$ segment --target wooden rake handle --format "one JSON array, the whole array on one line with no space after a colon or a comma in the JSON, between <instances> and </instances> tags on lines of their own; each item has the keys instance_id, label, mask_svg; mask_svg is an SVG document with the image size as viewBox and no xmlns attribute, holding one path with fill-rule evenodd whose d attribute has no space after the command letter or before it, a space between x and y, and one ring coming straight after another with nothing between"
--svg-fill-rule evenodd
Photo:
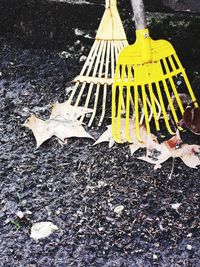
<instances>
[{"instance_id":1,"label":"wooden rake handle","mask_svg":"<svg viewBox=\"0 0 200 267\"><path fill-rule=\"evenodd\" d=\"M115 0L106 0L106 8L110 8L112 6L116 7L117 5L117 1Z\"/></svg>"},{"instance_id":2,"label":"wooden rake handle","mask_svg":"<svg viewBox=\"0 0 200 267\"><path fill-rule=\"evenodd\" d=\"M143 0L131 0L131 3L133 11L135 18L136 31L137 30L143 30L147 28L147 24L145 14L145 12Z\"/></svg>"}]
</instances>

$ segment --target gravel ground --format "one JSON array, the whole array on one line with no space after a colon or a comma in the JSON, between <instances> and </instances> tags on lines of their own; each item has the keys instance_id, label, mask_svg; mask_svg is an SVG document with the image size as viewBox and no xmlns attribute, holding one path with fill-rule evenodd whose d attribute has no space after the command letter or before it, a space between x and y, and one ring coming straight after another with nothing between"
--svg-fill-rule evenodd
<instances>
[{"instance_id":1,"label":"gravel ground","mask_svg":"<svg viewBox=\"0 0 200 267\"><path fill-rule=\"evenodd\" d=\"M33 113L43 118L48 118L50 111L50 104L58 101L64 101L66 97L65 89L68 83L80 69L79 57L84 51L80 42L75 42L75 46L65 47L69 54L67 60L59 54L63 51L45 49L27 48L17 41L0 37L0 44L0 114L0 175L1 179L0 188L0 267L66 267L70 266L99 267L138 267L146 266L171 267L196 267L200 266L199 203L200 169L188 169L179 158L175 160L173 174L170 180L170 174L172 167L172 158L164 163L162 169L154 171L153 166L137 159L138 152L134 157L130 155L127 145L115 145L112 149L108 149L107 143L92 147L92 141L73 138L64 146L60 145L54 137L46 142L36 151L33 134L22 125L28 116ZM50 237L37 242L30 237L30 229L33 224L41 221L50 221L59 227L59 231L54 232ZM189 73L192 78L199 69L199 52L196 45L200 41L195 39L190 54L185 57L185 63L188 67L192 55L194 60L190 66ZM20 219L15 215L19 211L31 211L24 218ZM121 204L124 208L121 214L115 214L114 209ZM190 143L199 143L199 138L189 135ZM86 55L90 45L86 39L84 50ZM168 23L162 28L163 34L168 33ZM158 26L154 25L154 32L159 36ZM178 49L184 54L177 37ZM174 209L172 204L181 204L178 209ZM188 31L183 37L187 40L187 35L192 33ZM96 135L96 129L92 129L91 133ZM173 28L172 32L177 32L177 28ZM194 31L199 31L194 27Z\"/></svg>"}]
</instances>

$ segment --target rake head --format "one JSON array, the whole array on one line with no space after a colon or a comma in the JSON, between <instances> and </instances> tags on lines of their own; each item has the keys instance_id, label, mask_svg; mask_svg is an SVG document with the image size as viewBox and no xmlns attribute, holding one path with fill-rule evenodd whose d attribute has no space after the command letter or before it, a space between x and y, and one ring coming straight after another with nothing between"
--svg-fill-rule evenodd
<instances>
[{"instance_id":1,"label":"rake head","mask_svg":"<svg viewBox=\"0 0 200 267\"><path fill-rule=\"evenodd\" d=\"M191 99L191 102L195 102L195 106L198 106L197 102L186 74L184 69L173 47L168 41L162 40L153 41L149 36L148 29L136 31L136 43L123 49L120 54L117 62L112 94L112 130L113 136L116 142L122 142L120 134L121 130L121 118L126 118L126 138L128 142L131 142L131 135L136 134L137 138L141 140L139 129L140 123L145 123L148 134L151 130L150 121L153 120L157 131L160 131L160 123L159 119L163 117L167 130L170 134L174 134L169 121L168 108L174 121L177 124L181 116L184 112L184 106L181 100L178 90L177 81L181 80L185 86L185 93L189 95ZM135 120L136 128L136 133L130 132L129 122L131 117ZM176 108L174 105L174 101L172 99L176 99Z\"/></svg>"},{"instance_id":2,"label":"rake head","mask_svg":"<svg viewBox=\"0 0 200 267\"><path fill-rule=\"evenodd\" d=\"M111 97L111 91L118 55L122 48L128 45L128 44L124 30L118 11L116 4L116 0L106 0L105 11L98 29L94 43L79 75L74 79L75 85L73 90L69 98L69 103L70 103L76 106L81 106L93 109L90 118L83 115L80 119L81 122L86 122L89 127L93 124L94 119L98 116L98 126L101 126L107 113L110 115L110 110L109 106Z\"/></svg>"}]
</instances>

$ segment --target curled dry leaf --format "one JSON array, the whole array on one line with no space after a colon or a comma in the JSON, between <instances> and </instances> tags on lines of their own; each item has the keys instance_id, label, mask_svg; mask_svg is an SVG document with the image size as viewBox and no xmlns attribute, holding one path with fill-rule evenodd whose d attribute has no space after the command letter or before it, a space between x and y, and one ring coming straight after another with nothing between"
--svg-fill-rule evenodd
<instances>
[{"instance_id":1,"label":"curled dry leaf","mask_svg":"<svg viewBox=\"0 0 200 267\"><path fill-rule=\"evenodd\" d=\"M193 145L183 144L178 131L177 131L176 135L167 141L163 142L164 143L158 144L157 142L150 140L149 141L147 145L147 155L139 158L155 165L155 169L160 168L161 168L161 164L171 157L178 158L178 157L182 159L182 160L187 166L191 168L195 168L200 165L200 146L198 145Z\"/></svg>"},{"instance_id":2,"label":"curled dry leaf","mask_svg":"<svg viewBox=\"0 0 200 267\"><path fill-rule=\"evenodd\" d=\"M50 119L46 120L47 121L37 118L35 115L31 115L26 121L23 126L27 127L32 130L36 140L37 144L37 148L45 141L54 136L58 137L64 144L66 138L74 137L89 138L94 139L89 133L87 133L82 125L78 120L80 116L88 112L90 112L89 109L84 108L80 107L76 107L72 106L65 102L61 104L57 103L53 107Z\"/></svg>"},{"instance_id":3,"label":"curled dry leaf","mask_svg":"<svg viewBox=\"0 0 200 267\"><path fill-rule=\"evenodd\" d=\"M194 106L194 103L191 104L187 106L183 115L183 118L179 123L180 126L184 127L184 126L191 130L194 134L199 135L200 135L200 108Z\"/></svg>"}]
</instances>

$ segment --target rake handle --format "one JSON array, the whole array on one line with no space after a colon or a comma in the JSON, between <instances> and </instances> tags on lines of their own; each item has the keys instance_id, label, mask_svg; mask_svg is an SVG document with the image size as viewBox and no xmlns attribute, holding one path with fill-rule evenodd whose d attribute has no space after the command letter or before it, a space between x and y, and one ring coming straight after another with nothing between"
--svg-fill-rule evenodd
<instances>
[{"instance_id":1,"label":"rake handle","mask_svg":"<svg viewBox=\"0 0 200 267\"><path fill-rule=\"evenodd\" d=\"M145 10L143 0L131 0L131 3L135 19L135 22L136 30L143 30L147 28L147 24L145 14Z\"/></svg>"}]
</instances>

